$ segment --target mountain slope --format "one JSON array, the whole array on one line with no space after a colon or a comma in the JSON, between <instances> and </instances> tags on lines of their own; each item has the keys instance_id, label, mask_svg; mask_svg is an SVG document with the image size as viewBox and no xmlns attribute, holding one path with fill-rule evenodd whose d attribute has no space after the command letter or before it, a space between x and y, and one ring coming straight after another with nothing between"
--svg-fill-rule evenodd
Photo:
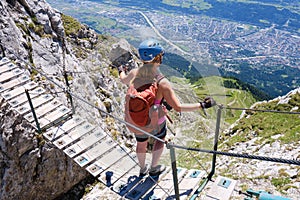
<instances>
[{"instance_id":1,"label":"mountain slope","mask_svg":"<svg viewBox=\"0 0 300 200\"><path fill-rule=\"evenodd\" d=\"M246 111L236 123L230 127L230 129L222 134L220 142L220 150L249 155L296 160L300 159L299 149L300 137L299 112L300 114L300 88L290 92L286 95L269 101L259 102L253 105L251 108L259 111ZM299 173L300 167L296 165L282 164L271 162L256 160L242 159L220 156L218 168L220 173L226 176L232 177L240 181L239 188L243 191L250 188L257 190L265 190L269 192L290 197L295 200L300 198L300 192L299 187L300 175ZM272 111L294 112L294 114L270 112Z\"/></svg>"},{"instance_id":2,"label":"mountain slope","mask_svg":"<svg viewBox=\"0 0 300 200\"><path fill-rule=\"evenodd\" d=\"M1 58L5 56L10 59L13 63L24 71L24 75L28 75L30 79L46 90L46 93L52 95L59 100L66 106L71 107L67 94L62 91L66 85L65 80L69 81L71 90L84 99L89 100L92 105L96 105L105 110L109 110L113 92L121 93L115 81L109 66L111 62L108 55L111 51L113 44L120 40L109 37L101 37L88 27L68 18L61 17L61 13L51 8L45 1L21 0L12 0L10 1L0 1L1 28L0 30ZM81 168L61 151L43 138L22 115L15 111L1 96L0 107L0 170L0 194L1 200L16 199L54 199L65 193L75 185L85 180L90 179L94 180L91 175ZM94 124L98 123L99 127L106 129L109 123L111 132L122 132L122 127L113 130L112 124L96 109L92 109L80 101L73 99L75 109L86 119L90 119ZM82 190L77 190L76 198L82 194ZM126 43L128 47L130 53L130 45ZM78 188L83 188L81 183ZM68 23L73 24L68 27Z\"/></svg>"},{"instance_id":3,"label":"mountain slope","mask_svg":"<svg viewBox=\"0 0 300 200\"><path fill-rule=\"evenodd\" d=\"M136 56L136 50L124 40L97 34L95 31L73 19L54 10L44 1L23 0L15 1L0 1L1 23L0 36L2 56L6 56L31 75L31 79L44 87L47 92L61 100L66 105L71 107L67 94L63 92L62 87L65 87L65 77L69 80L71 91L89 103L115 116L122 118L123 101L126 87L120 83L115 65L128 60L132 67L137 67L139 62ZM0 195L2 199L50 199L59 198L74 185L89 176L70 159L40 136L35 134L35 130L18 113L14 112L8 104L1 100L0 133L0 155L1 159L0 166ZM175 76L174 83L175 87L195 97L191 98L184 94L179 97L184 102L201 99L207 95L214 95L217 101L230 106L245 106L255 101L248 92L220 87L224 81L218 77L208 77L192 84L185 80L179 80ZM198 144L200 140L213 142L212 135L215 125L215 116L212 109L208 111L209 117L205 117L199 112L183 114L182 116L174 116L177 123L169 128L179 132L187 133L187 135L176 135L177 139L188 138L186 144L192 140ZM132 134L128 133L124 125L119 123L112 117L74 98L74 104L76 112L99 128L110 133L115 140L129 147L133 147L134 141ZM73 197L77 199L81 197L83 191L77 188ZM199 163L192 165L190 159L186 156L187 162L190 166L199 168ZM239 114L234 114L232 118L237 118ZM53 84L52 80L59 84ZM197 92L199 97L193 94Z\"/></svg>"}]
</instances>

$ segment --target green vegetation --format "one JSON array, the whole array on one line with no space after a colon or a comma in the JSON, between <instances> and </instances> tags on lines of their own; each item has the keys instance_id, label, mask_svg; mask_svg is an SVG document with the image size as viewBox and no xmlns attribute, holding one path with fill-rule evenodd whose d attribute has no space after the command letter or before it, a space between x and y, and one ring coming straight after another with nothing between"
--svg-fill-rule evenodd
<instances>
[{"instance_id":1,"label":"green vegetation","mask_svg":"<svg viewBox=\"0 0 300 200\"><path fill-rule=\"evenodd\" d=\"M243 82L233 76L229 76L226 78L218 80L214 78L214 80L206 79L207 78L201 79L203 75L203 77L212 77L211 74L215 74L219 71L215 67L208 64L193 63L189 61L183 57L176 54L167 53L164 59L163 66L171 66L173 70L166 70L166 67L163 67L165 71L162 72L167 76L174 76L174 70L177 74L177 76L186 77L184 78L189 79L192 84L199 88L199 94L203 94L204 91L206 94L213 94L217 96L221 96L224 100L224 95L229 97L237 93L232 91L242 90L251 93L254 99L249 102L247 97L239 98L242 99L240 102L244 101L243 105L249 106L256 101L270 99L270 96L264 92L249 84ZM255 52L247 51L241 51L240 54L252 54ZM231 98L229 102L222 102L225 106L228 103L233 102ZM253 71L249 72L249 68L247 66L248 77ZM246 77L246 73L242 75ZM202 87L206 85L206 88ZM203 98L206 95L202 95ZM234 104L235 107L238 104ZM223 88L227 88L226 90ZM206 84L211 83L208 85Z\"/></svg>"},{"instance_id":2,"label":"green vegetation","mask_svg":"<svg viewBox=\"0 0 300 200\"><path fill-rule=\"evenodd\" d=\"M74 48L74 55L78 58L86 59L88 56L88 54L83 48L77 47L78 48Z\"/></svg>"},{"instance_id":3,"label":"green vegetation","mask_svg":"<svg viewBox=\"0 0 300 200\"><path fill-rule=\"evenodd\" d=\"M105 123L108 125L107 128L110 133L110 135L113 139L117 141L121 134L116 128L115 126L116 122L115 119L112 118L112 117L109 117L105 118Z\"/></svg>"},{"instance_id":4,"label":"green vegetation","mask_svg":"<svg viewBox=\"0 0 300 200\"><path fill-rule=\"evenodd\" d=\"M279 141L283 144L294 144L298 142L300 134L299 115L297 114L290 114L247 111L245 117L241 119L233 129L230 135L221 134L220 144L225 141L223 144L229 147L236 145L237 143L246 142L254 138L257 138L256 143L261 144L273 143L275 141ZM212 95L216 100L218 102L223 102L224 105L228 105L231 107L247 108L254 104L256 101L249 91L242 90L243 84L239 85L239 81L235 79L216 77L206 77L199 80L193 84L195 90L198 96L202 97L211 91L218 91L225 96ZM200 153L178 150L177 155L179 167L180 166L189 168L198 167L208 170L210 169L209 165L211 160L211 155ZM198 129L205 125L200 122L196 122L197 125L193 127L191 132L182 131L183 135L190 139L190 141L186 141L186 146L203 149L212 149L213 136L206 135L205 130ZM254 109L265 110L288 111L300 112L300 94L298 93L292 96L287 104L279 104L278 100L271 101L258 104ZM289 186L290 179L281 177L288 177L285 171L280 171L280 178L273 178L272 183L278 190L283 191ZM228 124L232 124L240 116L241 111L234 111L227 110L223 117ZM207 109L214 120L215 118L215 110L211 109ZM178 78L174 79L177 83L188 84L182 80ZM253 179L271 179L267 176L260 176ZM231 87L222 87L225 81L227 85L234 85ZM231 173L229 172L224 172L228 178ZM210 127L214 128L214 121ZM200 159L201 164L198 163Z\"/></svg>"},{"instance_id":5,"label":"green vegetation","mask_svg":"<svg viewBox=\"0 0 300 200\"><path fill-rule=\"evenodd\" d=\"M178 164L180 167L184 167L190 169L196 168L206 170L210 169L212 167L210 166L212 159L212 155L210 154L204 153L200 153L196 151L180 150L176 150L177 152L177 156ZM203 149L213 149L212 144L213 138L206 138L199 134L198 139L201 137L202 140L193 139L195 141L191 141L186 144L186 146L194 148ZM199 133L201 131L197 130L195 130Z\"/></svg>"},{"instance_id":6,"label":"green vegetation","mask_svg":"<svg viewBox=\"0 0 300 200\"><path fill-rule=\"evenodd\" d=\"M33 52L32 43L28 40L27 46L29 57L29 62L33 65L34 65L33 58Z\"/></svg>"},{"instance_id":7,"label":"green vegetation","mask_svg":"<svg viewBox=\"0 0 300 200\"><path fill-rule=\"evenodd\" d=\"M271 98L267 94L261 91L255 87L249 84L245 83L238 79L233 77L228 78L230 79L225 78L223 82L224 86L224 87L229 88L233 88L241 90L249 91L253 96L255 99L260 101L265 100Z\"/></svg>"},{"instance_id":8,"label":"green vegetation","mask_svg":"<svg viewBox=\"0 0 300 200\"><path fill-rule=\"evenodd\" d=\"M234 72L226 71L222 70L221 72L222 76L227 77L235 77L240 80L246 80L252 87L255 86L257 91L252 91L258 99L268 100L275 97L280 96L277 94L285 94L291 90L291 87L297 87L298 80L295 74L299 74L299 69L289 67L285 65L275 65L271 67L266 66L262 66L264 70L259 70L255 68L255 67L248 63L222 63L225 65L223 66L230 65L241 73L237 74ZM251 55L252 52L243 51L240 53ZM261 90L260 93L257 89Z\"/></svg>"},{"instance_id":9,"label":"green vegetation","mask_svg":"<svg viewBox=\"0 0 300 200\"><path fill-rule=\"evenodd\" d=\"M17 22L16 21L16 25L19 29L23 30L26 35L29 35L30 34L27 28L24 24Z\"/></svg>"},{"instance_id":10,"label":"green vegetation","mask_svg":"<svg viewBox=\"0 0 300 200\"><path fill-rule=\"evenodd\" d=\"M268 2L261 1L255 0L230 0L232 2L240 2L250 4L258 4L264 6L273 6L277 8L279 10L281 10L285 8L294 12L299 13L300 13L299 7L295 6L290 6L288 2L283 1L279 0L275 0ZM217 0L220 2L224 2L229 1L227 0Z\"/></svg>"},{"instance_id":11,"label":"green vegetation","mask_svg":"<svg viewBox=\"0 0 300 200\"><path fill-rule=\"evenodd\" d=\"M77 34L77 33L81 28L81 23L79 22L75 19L73 17L62 14L63 26L64 26L66 35L69 36L72 34Z\"/></svg>"},{"instance_id":12,"label":"green vegetation","mask_svg":"<svg viewBox=\"0 0 300 200\"><path fill-rule=\"evenodd\" d=\"M31 30L41 37L44 36L45 32L44 34L44 29L43 25L36 23L31 23L28 25L28 29Z\"/></svg>"},{"instance_id":13,"label":"green vegetation","mask_svg":"<svg viewBox=\"0 0 300 200\"><path fill-rule=\"evenodd\" d=\"M272 178L271 182L277 189L278 190L284 186L290 183L291 182L290 178L286 177L281 177L283 178Z\"/></svg>"},{"instance_id":14,"label":"green vegetation","mask_svg":"<svg viewBox=\"0 0 300 200\"><path fill-rule=\"evenodd\" d=\"M211 96L215 99L217 103L230 107L241 108L248 108L258 100L252 94L247 85L236 79L229 78L225 78L214 76L210 77L206 77L198 80L197 82L193 83L194 88L197 95L200 99L204 99L207 96ZM223 118L225 118L225 121L230 124L234 122L239 118L242 111L230 110L225 110L227 111L223 114Z\"/></svg>"},{"instance_id":15,"label":"green vegetation","mask_svg":"<svg viewBox=\"0 0 300 200\"><path fill-rule=\"evenodd\" d=\"M286 144L295 143L299 141L300 131L299 119L299 115L295 114L288 114L268 112L248 111L247 113L247 117L242 118L237 125L233 128L232 133L230 139L226 143L229 147L239 142L244 142L254 138L255 136L257 139L256 143L271 143L278 140ZM270 101L272 102L258 104L254 109L264 110L287 111L291 111L294 107L294 112L300 112L300 94L298 93L293 95L287 104L279 104L279 101ZM273 136L279 136L274 138Z\"/></svg>"},{"instance_id":16,"label":"green vegetation","mask_svg":"<svg viewBox=\"0 0 300 200\"><path fill-rule=\"evenodd\" d=\"M95 16L92 15L90 16L83 17L82 21L88 25L94 28L97 32L102 34L106 34L110 35L111 33L111 31L117 30L117 32L123 32L120 30L124 30L128 29L128 26L124 25L125 24L120 23L113 19L105 17Z\"/></svg>"},{"instance_id":17,"label":"green vegetation","mask_svg":"<svg viewBox=\"0 0 300 200\"><path fill-rule=\"evenodd\" d=\"M169 66L174 70L169 72L167 71L164 72L165 75L170 76L174 76L174 71L175 69L177 73L178 74L182 77L184 77L188 79L192 82L197 80L202 77L201 74L202 73L198 71L194 64L185 58L177 54L169 53L168 52L164 58L163 65L161 66Z\"/></svg>"},{"instance_id":18,"label":"green vegetation","mask_svg":"<svg viewBox=\"0 0 300 200\"><path fill-rule=\"evenodd\" d=\"M178 7L185 8L192 8L198 11L210 9L212 6L212 5L208 3L203 0L192 0L188 1L176 0L163 0L162 3L165 4Z\"/></svg>"},{"instance_id":19,"label":"green vegetation","mask_svg":"<svg viewBox=\"0 0 300 200\"><path fill-rule=\"evenodd\" d=\"M264 2L248 0L236 0L224 1L226 0L211 1L209 5L202 0L183 1L177 0L150 1L142 2L136 2L111 0L106 2L99 2L91 4L93 6L80 6L76 4L68 3L60 3L49 1L62 9L102 34L108 34L125 38L137 47L139 41L136 41L136 35L135 28L128 27L125 23L118 22L118 18L106 13L106 9L113 13L122 12L128 13L129 10L137 7L142 10L147 10L151 8L162 14L169 13L167 14L182 12L188 14L204 14L209 18L215 18L219 20L234 21L241 22L243 30L260 29L274 24L278 29L292 32L299 31L299 17L293 10L300 9L296 6L292 6L297 4L295 0L287 2L276 0L269 2ZM286 93L292 89L298 87L298 80L295 74L299 74L299 69L282 65L270 67L268 63L254 66L245 62L235 60L231 61L224 61L220 60L225 70L227 65L235 71L223 71L219 69L222 76L233 76L256 87L265 92L268 96L259 98L267 100ZM189 65L181 65L173 56L168 60L173 60L174 68L180 69L185 77L196 80L204 74L195 73L194 66L189 70L184 68ZM254 53L256 51L242 50L237 53L243 56L261 56ZM138 19L135 14L124 16L129 18ZM211 52L218 52L221 48L211 49ZM178 45L183 49L189 51L188 47ZM249 13L241 17L240 13ZM117 8L111 5L117 5ZM290 18L294 18L291 20L286 20ZM212 58L217 60L219 58ZM238 75L236 71L240 72Z\"/></svg>"},{"instance_id":20,"label":"green vegetation","mask_svg":"<svg viewBox=\"0 0 300 200\"><path fill-rule=\"evenodd\" d=\"M36 17L32 17L31 20L32 22L29 23L27 18L23 18L25 24L19 23L21 22L16 22L16 24L19 28L23 30L26 35L23 36L26 37L31 36L31 32L33 32L40 36L41 37L45 36L44 27L43 25L39 23Z\"/></svg>"},{"instance_id":21,"label":"green vegetation","mask_svg":"<svg viewBox=\"0 0 300 200\"><path fill-rule=\"evenodd\" d=\"M200 100L207 96L212 96L218 104L222 104L231 107L248 108L257 101L253 96L250 91L242 90L245 88L241 82L235 79L228 78L224 78L216 76L204 77L191 84L188 79L173 76L169 78L175 85L176 91L180 98L183 102L195 102L196 99ZM178 144L184 143L184 145L194 148L207 149L212 149L213 147L214 136L213 131L215 128L216 108L206 109L209 116L209 121L204 123L201 119L192 122L188 122L190 127L185 130L181 129L182 136L178 136L180 140ZM183 150L177 150L178 165L182 167L191 168L200 167L209 171L212 158L210 154L196 152ZM222 119L224 122L221 129L227 128L231 124L239 118L242 111L223 110L222 115ZM224 81L229 85L233 85L236 87L224 87ZM211 127L212 132L208 133L206 129L207 126ZM179 122L175 122L176 126L185 126ZM188 92L188 87L192 87L194 91ZM187 88L178 89L179 87L183 87L186 86ZM196 96L191 95L195 91ZM176 121L176 118L172 116L172 119Z\"/></svg>"},{"instance_id":22,"label":"green vegetation","mask_svg":"<svg viewBox=\"0 0 300 200\"><path fill-rule=\"evenodd\" d=\"M110 68L110 73L113 77L118 78L119 76L118 69L116 68Z\"/></svg>"},{"instance_id":23,"label":"green vegetation","mask_svg":"<svg viewBox=\"0 0 300 200\"><path fill-rule=\"evenodd\" d=\"M68 81L72 81L74 79L73 76L69 75L68 74L67 79Z\"/></svg>"}]
</instances>

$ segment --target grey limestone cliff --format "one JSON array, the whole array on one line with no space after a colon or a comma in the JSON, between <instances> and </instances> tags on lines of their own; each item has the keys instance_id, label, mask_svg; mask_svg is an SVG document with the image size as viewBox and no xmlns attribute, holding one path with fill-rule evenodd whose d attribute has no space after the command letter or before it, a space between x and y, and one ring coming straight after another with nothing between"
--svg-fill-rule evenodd
<instances>
[{"instance_id":1,"label":"grey limestone cliff","mask_svg":"<svg viewBox=\"0 0 300 200\"><path fill-rule=\"evenodd\" d=\"M13 62L27 71L31 75L31 79L46 89L63 103L69 106L66 96L59 86L64 85L63 72L68 71L72 87L72 91L104 110L112 112L120 112L119 103L113 105L117 98L122 99L120 92L123 88L115 82L110 66L112 62L109 58L114 59L132 59L135 54L126 41L120 41L107 37L100 38L94 31L81 24L77 31L66 33L61 13L53 9L43 0L0 0L0 42L1 46L0 57L7 57ZM1 97L0 108L0 200L17 199L54 199L71 189L75 185L90 175L81 168L61 151L52 145L41 136L37 134L36 130L3 99ZM78 113L91 122L97 120L97 124L104 129L112 129L113 123L107 128L104 114L95 109L88 107L81 102L74 101L75 109L88 111ZM115 57L121 52L127 54L120 58ZM122 133L122 127L115 129ZM58 85L53 84L50 80L56 81Z\"/></svg>"}]
</instances>

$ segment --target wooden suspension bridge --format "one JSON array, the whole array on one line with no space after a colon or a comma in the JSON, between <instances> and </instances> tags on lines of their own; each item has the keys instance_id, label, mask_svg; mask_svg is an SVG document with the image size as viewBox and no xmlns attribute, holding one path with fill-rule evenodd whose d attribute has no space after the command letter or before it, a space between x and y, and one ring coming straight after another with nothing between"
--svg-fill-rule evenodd
<instances>
[{"instance_id":1,"label":"wooden suspension bridge","mask_svg":"<svg viewBox=\"0 0 300 200\"><path fill-rule=\"evenodd\" d=\"M71 109L66 106L37 83L31 80L28 71L19 67L6 57L0 59L0 90L1 98L5 101L37 130L37 134L43 134L44 138L53 144L71 158L81 167L86 170L122 198L127 199L193 199L197 197L201 184L207 177L206 172L198 169L189 169L177 167L167 167L166 171L158 177L147 176L143 177L138 176L140 168L135 153L128 148L119 144L110 137L109 133L90 123L78 115ZM228 178L219 176L214 182L210 181L206 184L205 200L229 200L237 181Z\"/></svg>"}]
</instances>

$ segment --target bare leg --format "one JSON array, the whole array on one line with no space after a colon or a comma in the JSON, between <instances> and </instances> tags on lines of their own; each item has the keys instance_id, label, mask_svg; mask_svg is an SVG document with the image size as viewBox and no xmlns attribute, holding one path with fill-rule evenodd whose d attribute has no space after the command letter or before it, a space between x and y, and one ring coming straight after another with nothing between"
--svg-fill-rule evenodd
<instances>
[{"instance_id":1,"label":"bare leg","mask_svg":"<svg viewBox=\"0 0 300 200\"><path fill-rule=\"evenodd\" d=\"M148 141L144 141L146 142L137 142L136 151L137 157L141 168L142 170L145 166L146 153L147 149L147 145Z\"/></svg>"},{"instance_id":2,"label":"bare leg","mask_svg":"<svg viewBox=\"0 0 300 200\"><path fill-rule=\"evenodd\" d=\"M151 167L156 167L164 149L164 143L157 140L155 140L152 152L152 160Z\"/></svg>"}]
</instances>

